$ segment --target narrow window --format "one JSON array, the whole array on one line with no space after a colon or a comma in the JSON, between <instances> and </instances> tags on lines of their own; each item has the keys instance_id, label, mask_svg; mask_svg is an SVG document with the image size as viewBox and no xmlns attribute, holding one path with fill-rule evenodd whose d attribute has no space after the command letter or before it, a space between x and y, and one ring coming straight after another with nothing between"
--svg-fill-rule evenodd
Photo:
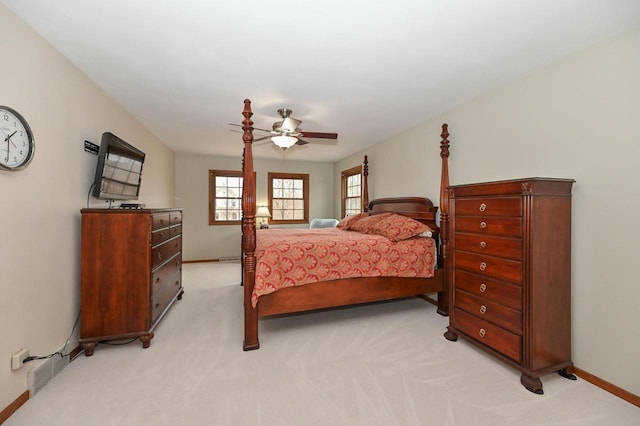
<instances>
[{"instance_id":1,"label":"narrow window","mask_svg":"<svg viewBox=\"0 0 640 426\"><path fill-rule=\"evenodd\" d=\"M242 198L243 176L241 171L209 170L209 225L237 225L241 223L242 215Z\"/></svg>"},{"instance_id":2,"label":"narrow window","mask_svg":"<svg viewBox=\"0 0 640 426\"><path fill-rule=\"evenodd\" d=\"M358 166L342 171L341 176L341 209L342 217L344 217L362 212L362 166Z\"/></svg>"}]
</instances>

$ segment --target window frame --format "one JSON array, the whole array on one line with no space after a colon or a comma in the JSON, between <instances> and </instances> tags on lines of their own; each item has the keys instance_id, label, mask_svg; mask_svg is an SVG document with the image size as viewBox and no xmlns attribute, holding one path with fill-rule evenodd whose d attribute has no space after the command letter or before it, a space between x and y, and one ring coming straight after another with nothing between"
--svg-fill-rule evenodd
<instances>
[{"instance_id":1,"label":"window frame","mask_svg":"<svg viewBox=\"0 0 640 426\"><path fill-rule=\"evenodd\" d=\"M209 208L208 206L209 213L209 226L234 225L240 225L242 222L242 190L244 182L243 181L244 176L242 171L209 169ZM215 183L216 177L236 177L241 179L241 186L240 184L241 191L238 199L240 204L240 214L238 220L216 220L215 215L215 207L217 198L215 189L216 187ZM229 200L229 197L225 198Z\"/></svg>"},{"instance_id":2,"label":"window frame","mask_svg":"<svg viewBox=\"0 0 640 426\"><path fill-rule=\"evenodd\" d=\"M309 174L277 172L268 172L268 200L269 210L271 213L271 217L267 219L269 224L309 224L309 201L310 197L309 184ZM273 196L273 179L298 179L303 181L303 195L304 215L304 219L294 219L282 220L274 219Z\"/></svg>"},{"instance_id":3,"label":"window frame","mask_svg":"<svg viewBox=\"0 0 640 426\"><path fill-rule=\"evenodd\" d=\"M348 198L360 198L360 212L364 211L363 200L363 183L364 185L363 166L359 165L346 170L341 171L341 216L342 218L346 217L346 202ZM347 187L348 178L358 174L361 176L360 181L360 195L357 197L347 197L348 192Z\"/></svg>"}]
</instances>

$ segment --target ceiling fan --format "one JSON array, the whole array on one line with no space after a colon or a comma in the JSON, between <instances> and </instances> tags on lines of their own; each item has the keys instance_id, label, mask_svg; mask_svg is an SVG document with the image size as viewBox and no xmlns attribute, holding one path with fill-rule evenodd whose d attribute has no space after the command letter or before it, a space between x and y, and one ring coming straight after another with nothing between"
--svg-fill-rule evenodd
<instances>
[{"instance_id":1,"label":"ceiling fan","mask_svg":"<svg viewBox=\"0 0 640 426\"><path fill-rule=\"evenodd\" d=\"M308 132L298 128L302 121L291 117L292 110L287 108L283 108L276 110L283 120L274 122L271 130L258 128L253 129L270 133L269 135L255 139L254 142L270 139L275 144L284 150L289 148L294 145L304 145L311 142L301 138L337 139L337 133ZM236 123L230 125L239 126Z\"/></svg>"}]
</instances>

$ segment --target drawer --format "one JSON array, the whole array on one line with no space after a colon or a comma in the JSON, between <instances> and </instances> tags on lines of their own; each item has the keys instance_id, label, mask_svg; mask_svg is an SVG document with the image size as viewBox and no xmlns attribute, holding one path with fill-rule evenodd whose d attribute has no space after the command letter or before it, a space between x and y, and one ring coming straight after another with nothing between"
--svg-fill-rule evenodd
<instances>
[{"instance_id":1,"label":"drawer","mask_svg":"<svg viewBox=\"0 0 640 426\"><path fill-rule=\"evenodd\" d=\"M170 228L170 231L171 237L175 237L176 236L181 235L181 233L182 225L175 225Z\"/></svg>"},{"instance_id":2,"label":"drawer","mask_svg":"<svg viewBox=\"0 0 640 426\"><path fill-rule=\"evenodd\" d=\"M518 310L522 310L522 288L518 285L508 283L473 274L457 269L454 271L455 289L460 289L493 302L499 303L503 306Z\"/></svg>"},{"instance_id":3,"label":"drawer","mask_svg":"<svg viewBox=\"0 0 640 426\"><path fill-rule=\"evenodd\" d=\"M455 199L455 215L470 215L493 216L522 216L522 197L501 197L499 198L469 198Z\"/></svg>"},{"instance_id":4,"label":"drawer","mask_svg":"<svg viewBox=\"0 0 640 426\"><path fill-rule=\"evenodd\" d=\"M511 359L519 363L521 362L521 354L522 340L521 336L510 332L500 327L469 314L459 309L454 309L454 327L463 333L477 341L501 353Z\"/></svg>"},{"instance_id":5,"label":"drawer","mask_svg":"<svg viewBox=\"0 0 640 426\"><path fill-rule=\"evenodd\" d=\"M152 215L152 229L155 230L167 227L169 227L170 221L169 213L156 213Z\"/></svg>"},{"instance_id":6,"label":"drawer","mask_svg":"<svg viewBox=\"0 0 640 426\"><path fill-rule=\"evenodd\" d=\"M513 309L477 296L471 294L461 290L456 289L455 296L455 308L461 309L477 317L490 322L514 333L520 335L522 334L522 316L521 311Z\"/></svg>"},{"instance_id":7,"label":"drawer","mask_svg":"<svg viewBox=\"0 0 640 426\"><path fill-rule=\"evenodd\" d=\"M161 228L161 229L153 231L152 234L152 245L154 246L158 244L171 238L172 237L171 228Z\"/></svg>"},{"instance_id":8,"label":"drawer","mask_svg":"<svg viewBox=\"0 0 640 426\"><path fill-rule=\"evenodd\" d=\"M159 317L176 295L180 288L180 282L178 281L176 285L171 286L171 288L167 288L162 292L152 298L151 315L151 323L153 324Z\"/></svg>"},{"instance_id":9,"label":"drawer","mask_svg":"<svg viewBox=\"0 0 640 426\"><path fill-rule=\"evenodd\" d=\"M455 267L469 271L480 275L499 279L518 284L522 281L522 262L490 256L455 250L454 255L454 261Z\"/></svg>"},{"instance_id":10,"label":"drawer","mask_svg":"<svg viewBox=\"0 0 640 426\"><path fill-rule=\"evenodd\" d=\"M171 212L169 213L170 217L170 225L182 224L182 212L178 211L174 211L176 212Z\"/></svg>"},{"instance_id":11,"label":"drawer","mask_svg":"<svg viewBox=\"0 0 640 426\"><path fill-rule=\"evenodd\" d=\"M455 221L455 232L472 233L476 233L482 235L489 235L509 237L522 238L522 218L516 217L492 217L470 216L458 216L456 213Z\"/></svg>"},{"instance_id":12,"label":"drawer","mask_svg":"<svg viewBox=\"0 0 640 426\"><path fill-rule=\"evenodd\" d=\"M181 251L181 238L182 237L178 236L152 248L152 269L154 269L168 260L172 257L177 253Z\"/></svg>"},{"instance_id":13,"label":"drawer","mask_svg":"<svg viewBox=\"0 0 640 426\"><path fill-rule=\"evenodd\" d=\"M152 273L152 296L161 293L166 288L171 285L174 280L180 279L181 263L181 256L179 252L177 255L157 270Z\"/></svg>"},{"instance_id":14,"label":"drawer","mask_svg":"<svg viewBox=\"0 0 640 426\"><path fill-rule=\"evenodd\" d=\"M517 238L512 238L498 237L487 235L457 233L454 238L454 244L456 249L466 251L508 258L516 260L522 260L522 240Z\"/></svg>"}]
</instances>

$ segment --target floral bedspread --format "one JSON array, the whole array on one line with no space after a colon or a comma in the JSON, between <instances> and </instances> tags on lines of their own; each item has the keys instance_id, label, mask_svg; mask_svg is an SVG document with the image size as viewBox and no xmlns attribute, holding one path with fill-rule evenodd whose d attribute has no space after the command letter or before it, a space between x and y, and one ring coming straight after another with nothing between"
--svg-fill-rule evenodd
<instances>
[{"instance_id":1,"label":"floral bedspread","mask_svg":"<svg viewBox=\"0 0 640 426\"><path fill-rule=\"evenodd\" d=\"M425 237L415 237L394 243L384 236L365 234L333 228L320 229L277 229L257 230L256 259L257 259L255 284L252 296L252 303L255 308L259 296L268 294L282 288L312 283L346 278L387 276L392 277L433 277L436 260L434 239Z\"/></svg>"}]
</instances>

